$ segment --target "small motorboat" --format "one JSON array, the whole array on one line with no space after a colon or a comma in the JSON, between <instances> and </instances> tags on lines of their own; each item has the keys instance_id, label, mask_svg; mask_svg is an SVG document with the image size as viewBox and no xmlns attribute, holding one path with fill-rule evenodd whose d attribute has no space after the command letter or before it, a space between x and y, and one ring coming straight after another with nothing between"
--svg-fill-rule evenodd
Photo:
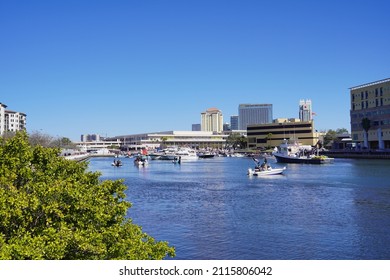
<instances>
[{"instance_id":1,"label":"small motorboat","mask_svg":"<svg viewBox=\"0 0 390 280\"><path fill-rule=\"evenodd\" d=\"M112 166L118 167L122 166L122 162L119 160L114 160L114 163L113 161Z\"/></svg>"},{"instance_id":2,"label":"small motorboat","mask_svg":"<svg viewBox=\"0 0 390 280\"><path fill-rule=\"evenodd\" d=\"M134 164L137 166L147 166L148 164L148 160L146 156L137 156L135 160L134 159Z\"/></svg>"},{"instance_id":3,"label":"small motorboat","mask_svg":"<svg viewBox=\"0 0 390 280\"><path fill-rule=\"evenodd\" d=\"M267 169L257 168L254 169L250 168L248 169L248 173L246 173L250 176L261 176L276 175L283 174L283 173L286 169L286 167L280 168L276 168L268 167Z\"/></svg>"}]
</instances>

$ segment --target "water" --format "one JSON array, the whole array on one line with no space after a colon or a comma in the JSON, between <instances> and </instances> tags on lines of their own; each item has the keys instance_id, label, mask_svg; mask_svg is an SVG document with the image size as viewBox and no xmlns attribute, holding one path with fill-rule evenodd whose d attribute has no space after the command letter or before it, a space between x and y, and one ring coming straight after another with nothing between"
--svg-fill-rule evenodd
<instances>
[{"instance_id":1,"label":"water","mask_svg":"<svg viewBox=\"0 0 390 280\"><path fill-rule=\"evenodd\" d=\"M90 160L90 169L102 172L102 179L116 179L123 178L128 187L127 194L128 200L133 204L128 216L146 232L158 240L163 240L176 247L176 259L199 260L229 259L252 260L269 259L273 260L350 259L390 259L390 161L382 160L359 160L337 159L331 165L288 165L285 174L259 178L255 177L251 178L246 175L247 169L255 164L248 158L216 158L187 162L177 165L163 161L151 161L150 166L138 168L133 165L132 159L123 159L124 167L116 168L111 166L112 159L96 158ZM271 160L273 167L281 166Z\"/></svg>"}]
</instances>

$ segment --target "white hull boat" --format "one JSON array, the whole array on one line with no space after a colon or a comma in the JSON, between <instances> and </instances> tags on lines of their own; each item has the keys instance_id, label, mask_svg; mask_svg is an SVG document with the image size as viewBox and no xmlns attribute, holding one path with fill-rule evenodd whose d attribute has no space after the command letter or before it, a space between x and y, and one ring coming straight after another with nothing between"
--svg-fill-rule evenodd
<instances>
[{"instance_id":1,"label":"white hull boat","mask_svg":"<svg viewBox=\"0 0 390 280\"><path fill-rule=\"evenodd\" d=\"M254 168L256 169L249 168L248 171L248 175L251 176L265 176L282 174L286 169L286 167L280 168L273 168L269 167L268 169L262 169Z\"/></svg>"},{"instance_id":2,"label":"white hull boat","mask_svg":"<svg viewBox=\"0 0 390 280\"><path fill-rule=\"evenodd\" d=\"M183 160L189 160L187 161L193 160L197 160L199 158L195 151L195 150L190 149L186 148L180 148L175 154L175 158L173 160L176 158L180 158L183 162Z\"/></svg>"}]
</instances>

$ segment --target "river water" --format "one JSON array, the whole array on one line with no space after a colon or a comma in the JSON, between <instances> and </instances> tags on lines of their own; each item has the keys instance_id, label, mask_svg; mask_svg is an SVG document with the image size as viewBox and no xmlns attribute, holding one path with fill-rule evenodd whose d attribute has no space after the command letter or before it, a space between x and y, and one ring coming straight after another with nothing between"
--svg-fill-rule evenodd
<instances>
[{"instance_id":1,"label":"river water","mask_svg":"<svg viewBox=\"0 0 390 280\"><path fill-rule=\"evenodd\" d=\"M250 177L246 175L247 169L255 165L251 158L217 158L199 160L175 165L168 161L151 161L148 167L136 167L131 159L122 159L123 167L111 167L112 158L94 158L90 160L90 170L102 172L102 179L124 179L128 188L126 192L128 200L133 204L128 214L131 219L157 240L168 241L170 245L175 247L178 260L324 260L371 260L390 259L390 161L382 160L364 160L336 159L332 165L301 165L297 164L281 165L269 160L274 167L287 166L286 174L267 177Z\"/></svg>"}]
</instances>

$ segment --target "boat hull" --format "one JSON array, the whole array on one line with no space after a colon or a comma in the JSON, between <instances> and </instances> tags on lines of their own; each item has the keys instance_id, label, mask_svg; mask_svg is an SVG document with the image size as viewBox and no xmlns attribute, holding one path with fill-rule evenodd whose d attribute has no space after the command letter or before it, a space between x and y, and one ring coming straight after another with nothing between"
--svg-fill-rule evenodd
<instances>
[{"instance_id":1,"label":"boat hull","mask_svg":"<svg viewBox=\"0 0 390 280\"><path fill-rule=\"evenodd\" d=\"M215 155L213 154L199 154L198 157L201 158L214 158Z\"/></svg>"},{"instance_id":2,"label":"boat hull","mask_svg":"<svg viewBox=\"0 0 390 280\"><path fill-rule=\"evenodd\" d=\"M271 169L266 170L258 171L252 169L248 169L248 175L251 176L256 176L260 177L265 176L278 175L283 174L283 173L286 169L286 167L283 168Z\"/></svg>"},{"instance_id":3,"label":"boat hull","mask_svg":"<svg viewBox=\"0 0 390 280\"><path fill-rule=\"evenodd\" d=\"M311 158L297 157L281 156L283 155L274 154L275 157L278 163L289 163L308 164L321 164L330 163L334 160L331 158L315 157Z\"/></svg>"}]
</instances>

